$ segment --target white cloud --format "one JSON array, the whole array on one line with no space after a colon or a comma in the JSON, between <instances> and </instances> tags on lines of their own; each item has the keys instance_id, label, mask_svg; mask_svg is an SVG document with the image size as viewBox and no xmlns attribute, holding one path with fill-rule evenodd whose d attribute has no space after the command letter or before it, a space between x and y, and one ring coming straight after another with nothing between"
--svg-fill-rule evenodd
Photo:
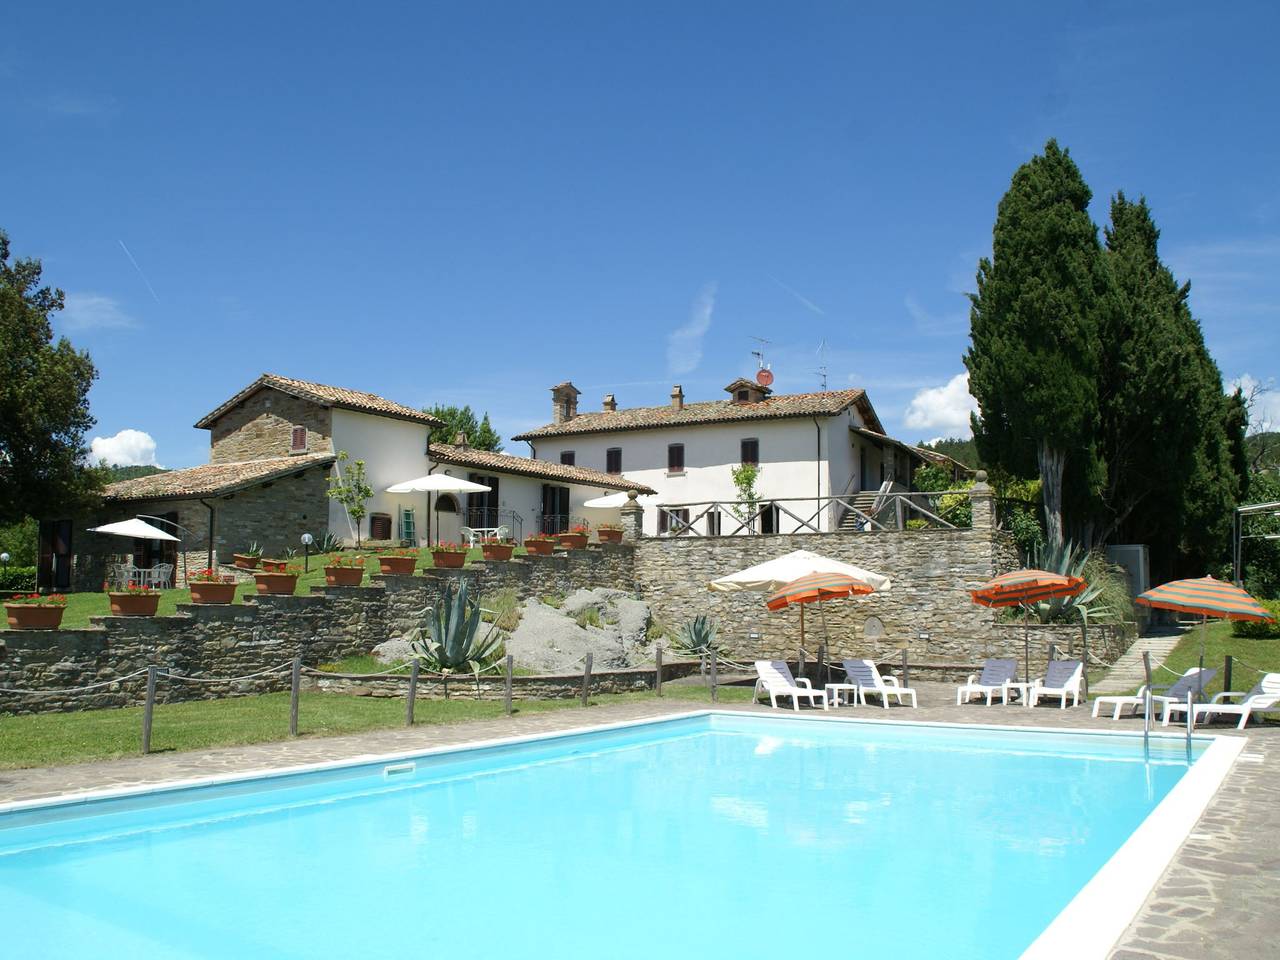
<instances>
[{"instance_id":1,"label":"white cloud","mask_svg":"<svg viewBox=\"0 0 1280 960\"><path fill-rule=\"evenodd\" d=\"M717 285L714 281L707 284L694 299L688 321L668 335L667 352L667 371L670 376L682 375L694 370L701 361L703 340L710 327L715 304Z\"/></svg>"},{"instance_id":2,"label":"white cloud","mask_svg":"<svg viewBox=\"0 0 1280 960\"><path fill-rule=\"evenodd\" d=\"M56 316L60 325L69 330L114 329L133 327L138 324L131 315L127 314L114 298L96 293L66 293L65 298L65 306L62 312Z\"/></svg>"},{"instance_id":3,"label":"white cloud","mask_svg":"<svg viewBox=\"0 0 1280 960\"><path fill-rule=\"evenodd\" d=\"M912 399L905 413L904 420L906 426L913 429L939 429L948 436L967 437L971 434L969 414L978 410L977 403L968 391L968 373L956 374L943 386L926 388L918 391Z\"/></svg>"},{"instance_id":4,"label":"white cloud","mask_svg":"<svg viewBox=\"0 0 1280 960\"><path fill-rule=\"evenodd\" d=\"M1249 418L1249 433L1280 430L1280 394L1273 379L1261 380L1246 373L1229 381L1227 389L1228 394L1240 388L1246 400L1250 402Z\"/></svg>"},{"instance_id":5,"label":"white cloud","mask_svg":"<svg viewBox=\"0 0 1280 960\"><path fill-rule=\"evenodd\" d=\"M90 461L99 464L126 466L161 466L156 459L156 442L147 432L131 429L125 429L110 437L93 437L90 446Z\"/></svg>"}]
</instances>

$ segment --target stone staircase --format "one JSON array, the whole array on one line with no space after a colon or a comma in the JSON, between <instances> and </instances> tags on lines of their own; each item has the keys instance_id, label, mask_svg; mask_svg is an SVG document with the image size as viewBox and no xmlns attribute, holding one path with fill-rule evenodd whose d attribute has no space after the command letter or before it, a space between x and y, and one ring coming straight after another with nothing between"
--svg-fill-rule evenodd
<instances>
[{"instance_id":1,"label":"stone staircase","mask_svg":"<svg viewBox=\"0 0 1280 960\"><path fill-rule=\"evenodd\" d=\"M1157 684L1162 682L1156 672L1159 665L1163 663L1181 639L1180 634L1139 638L1131 646L1113 665L1105 677L1095 684L1090 684L1090 693L1099 695L1126 692L1145 684L1145 672L1142 655L1149 652L1154 679ZM1172 682L1173 678L1169 677L1166 682Z\"/></svg>"}]
</instances>

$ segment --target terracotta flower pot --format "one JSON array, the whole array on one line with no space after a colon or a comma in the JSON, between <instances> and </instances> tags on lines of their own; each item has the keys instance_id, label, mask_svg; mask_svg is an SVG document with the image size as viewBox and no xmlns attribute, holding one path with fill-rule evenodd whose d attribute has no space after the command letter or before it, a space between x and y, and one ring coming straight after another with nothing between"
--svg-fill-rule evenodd
<instances>
[{"instance_id":1,"label":"terracotta flower pot","mask_svg":"<svg viewBox=\"0 0 1280 960\"><path fill-rule=\"evenodd\" d=\"M463 567L467 556L465 552L457 551L437 551L433 550L432 553L434 565L439 568L459 568Z\"/></svg>"},{"instance_id":2,"label":"terracotta flower pot","mask_svg":"<svg viewBox=\"0 0 1280 960\"><path fill-rule=\"evenodd\" d=\"M597 529L597 535L600 543L621 543L622 539L622 531L609 529Z\"/></svg>"},{"instance_id":3,"label":"terracotta flower pot","mask_svg":"<svg viewBox=\"0 0 1280 960\"><path fill-rule=\"evenodd\" d=\"M588 542L588 538L586 534L563 533L558 535L558 539L561 546L567 549L581 549L586 547Z\"/></svg>"},{"instance_id":4,"label":"terracotta flower pot","mask_svg":"<svg viewBox=\"0 0 1280 960\"><path fill-rule=\"evenodd\" d=\"M189 584L192 602L198 604L233 604L237 584L233 582L194 581Z\"/></svg>"},{"instance_id":5,"label":"terracotta flower pot","mask_svg":"<svg viewBox=\"0 0 1280 960\"><path fill-rule=\"evenodd\" d=\"M556 542L551 540L529 539L525 539L524 546L529 554L536 555L548 556L552 554Z\"/></svg>"},{"instance_id":6,"label":"terracotta flower pot","mask_svg":"<svg viewBox=\"0 0 1280 960\"><path fill-rule=\"evenodd\" d=\"M275 595L291 595L295 593L298 576L296 574L269 572L260 572L254 574L258 594Z\"/></svg>"},{"instance_id":7,"label":"terracotta flower pot","mask_svg":"<svg viewBox=\"0 0 1280 960\"><path fill-rule=\"evenodd\" d=\"M262 558L261 561L261 569L267 572L278 573L283 573L287 571L287 565L288 561Z\"/></svg>"},{"instance_id":8,"label":"terracotta flower pot","mask_svg":"<svg viewBox=\"0 0 1280 960\"><path fill-rule=\"evenodd\" d=\"M9 628L15 630L51 630L59 628L65 609L64 605L6 604L5 608Z\"/></svg>"},{"instance_id":9,"label":"terracotta flower pot","mask_svg":"<svg viewBox=\"0 0 1280 960\"><path fill-rule=\"evenodd\" d=\"M363 567L336 567L326 566L324 569L327 586L359 586L362 582L365 571Z\"/></svg>"},{"instance_id":10,"label":"terracotta flower pot","mask_svg":"<svg viewBox=\"0 0 1280 960\"><path fill-rule=\"evenodd\" d=\"M492 560L501 561L510 560L512 556L514 548L513 544L506 543L506 544L481 544L482 555L485 560Z\"/></svg>"},{"instance_id":11,"label":"terracotta flower pot","mask_svg":"<svg viewBox=\"0 0 1280 960\"><path fill-rule=\"evenodd\" d=\"M255 569L259 567L260 558L256 556L245 555L241 554L233 554L234 566L243 569Z\"/></svg>"},{"instance_id":12,"label":"terracotta flower pot","mask_svg":"<svg viewBox=\"0 0 1280 960\"><path fill-rule=\"evenodd\" d=\"M152 617L156 614L160 597L158 592L150 591L143 593L109 592L111 614L115 616L138 617Z\"/></svg>"},{"instance_id":13,"label":"terracotta flower pot","mask_svg":"<svg viewBox=\"0 0 1280 960\"><path fill-rule=\"evenodd\" d=\"M417 558L412 556L379 555L378 559L380 572L384 574L413 575L416 566Z\"/></svg>"}]
</instances>

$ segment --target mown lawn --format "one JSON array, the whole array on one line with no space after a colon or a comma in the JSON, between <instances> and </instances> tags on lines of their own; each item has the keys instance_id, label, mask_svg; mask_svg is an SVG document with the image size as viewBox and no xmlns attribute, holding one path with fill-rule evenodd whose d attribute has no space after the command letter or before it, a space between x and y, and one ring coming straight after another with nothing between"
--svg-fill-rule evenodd
<instances>
[{"instance_id":1,"label":"mown lawn","mask_svg":"<svg viewBox=\"0 0 1280 960\"><path fill-rule=\"evenodd\" d=\"M1198 665L1201 649L1202 632L1205 644L1204 665L1218 670L1218 674L1205 688L1207 696L1223 690L1223 668L1225 655L1233 656L1232 690L1247 691L1267 672L1280 672L1280 639L1252 639L1233 636L1231 624L1223 622L1210 622L1206 631L1198 626L1185 634L1164 665L1167 669L1156 671L1155 684L1162 685L1173 683L1176 675Z\"/></svg>"},{"instance_id":2,"label":"mown lawn","mask_svg":"<svg viewBox=\"0 0 1280 960\"><path fill-rule=\"evenodd\" d=\"M125 708L0 718L0 770L110 759L138 754L141 748L142 707ZM271 694L158 706L153 714L152 751L182 751L283 740L288 736L289 694ZM388 699L324 693L302 693L299 710L300 736L320 737L400 726L404 723L405 702L402 698ZM414 718L419 725L443 724L502 716L502 702L418 700ZM568 709L583 710L585 722L590 722L590 706L584 710L577 699L517 701L518 713ZM709 703L709 691L700 686L666 685L663 692L669 700ZM642 693L593 696L591 705L652 700L654 693ZM744 701L750 697L750 688L721 688L723 702Z\"/></svg>"},{"instance_id":3,"label":"mown lawn","mask_svg":"<svg viewBox=\"0 0 1280 960\"><path fill-rule=\"evenodd\" d=\"M67 607L61 625L66 628L89 627L91 616L106 616L110 613L108 596L102 592L69 593ZM310 595L312 586L324 585L323 565L331 555L315 555L310 558L308 571L299 576L295 593L301 596ZM177 604L190 602L190 591L186 589L162 590L157 615L163 616L176 614ZM256 586L251 582L240 585L236 592L236 603L244 602L245 597L255 595ZM424 550L419 556L416 570L431 569L434 565L432 555ZM365 583L369 583L369 577L380 572L375 554L370 553L366 563L367 574ZM482 553L478 547L468 551L467 563L482 559ZM523 547L517 547L514 556L523 556L526 552ZM0 620L0 629L7 629L7 622ZM301 567L304 561L299 558L295 561Z\"/></svg>"}]
</instances>

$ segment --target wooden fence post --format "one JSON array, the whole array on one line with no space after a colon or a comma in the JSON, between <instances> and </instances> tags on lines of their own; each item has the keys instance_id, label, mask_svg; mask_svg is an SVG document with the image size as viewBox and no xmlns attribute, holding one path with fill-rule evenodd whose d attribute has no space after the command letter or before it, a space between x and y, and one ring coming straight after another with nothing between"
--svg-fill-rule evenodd
<instances>
[{"instance_id":1,"label":"wooden fence post","mask_svg":"<svg viewBox=\"0 0 1280 960\"><path fill-rule=\"evenodd\" d=\"M508 717L512 715L513 663L513 655L508 654L505 658L504 697L504 705L505 713Z\"/></svg>"},{"instance_id":2,"label":"wooden fence post","mask_svg":"<svg viewBox=\"0 0 1280 960\"><path fill-rule=\"evenodd\" d=\"M582 690L581 693L581 705L585 708L588 704L593 656L591 652L587 652L585 661Z\"/></svg>"},{"instance_id":3,"label":"wooden fence post","mask_svg":"<svg viewBox=\"0 0 1280 960\"><path fill-rule=\"evenodd\" d=\"M1223 690L1230 691L1234 689L1232 685L1233 661L1232 655L1228 654L1224 656L1223 683Z\"/></svg>"},{"instance_id":4,"label":"wooden fence post","mask_svg":"<svg viewBox=\"0 0 1280 960\"><path fill-rule=\"evenodd\" d=\"M413 726L420 667L420 659L415 657L412 661L409 678L408 695L406 707L406 726Z\"/></svg>"},{"instance_id":5,"label":"wooden fence post","mask_svg":"<svg viewBox=\"0 0 1280 960\"><path fill-rule=\"evenodd\" d=\"M663 646L659 643L655 645L655 691L657 697L663 697L662 687L663 679Z\"/></svg>"},{"instance_id":6,"label":"wooden fence post","mask_svg":"<svg viewBox=\"0 0 1280 960\"><path fill-rule=\"evenodd\" d=\"M718 658L715 650L710 650L710 676L711 698L712 703L718 702L718 683L717 662Z\"/></svg>"},{"instance_id":7,"label":"wooden fence post","mask_svg":"<svg viewBox=\"0 0 1280 960\"><path fill-rule=\"evenodd\" d=\"M295 738L298 734L298 720L302 662L300 657L295 657L292 664L291 675L290 726L290 736Z\"/></svg>"},{"instance_id":8,"label":"wooden fence post","mask_svg":"<svg viewBox=\"0 0 1280 960\"><path fill-rule=\"evenodd\" d=\"M154 664L147 667L142 736L142 754L150 753L153 721L153 714L155 699L158 669Z\"/></svg>"}]
</instances>

